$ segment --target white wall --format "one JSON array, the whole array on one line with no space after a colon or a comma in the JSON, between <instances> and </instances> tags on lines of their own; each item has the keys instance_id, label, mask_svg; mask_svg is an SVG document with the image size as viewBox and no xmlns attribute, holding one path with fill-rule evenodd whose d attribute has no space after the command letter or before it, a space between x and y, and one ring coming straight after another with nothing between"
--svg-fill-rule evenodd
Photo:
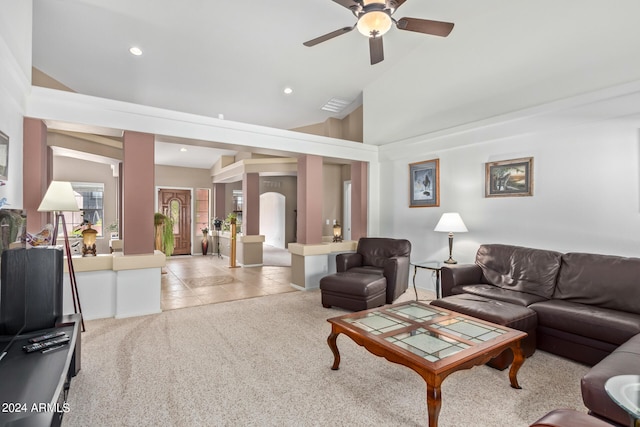
<instances>
[{"instance_id":1,"label":"white wall","mask_svg":"<svg viewBox=\"0 0 640 427\"><path fill-rule=\"evenodd\" d=\"M430 259L443 260L447 258L447 234L433 232L441 213L455 211L460 213L470 232L456 234L454 240L454 258L462 262L472 262L479 245L483 243L503 243L563 251L579 251L640 257L640 131L640 114L602 122L564 127L487 141L479 141L462 147L429 151L426 144L414 144L399 157L381 163L381 234L407 238L413 243L412 259L417 261ZM484 163L529 156L534 158L534 197L484 198ZM408 163L440 158L441 207L409 209L408 204Z\"/></svg>"},{"instance_id":2,"label":"white wall","mask_svg":"<svg viewBox=\"0 0 640 427\"><path fill-rule=\"evenodd\" d=\"M23 208L23 183L22 179L23 169L23 120L26 98L30 90L31 70L31 33L32 0L3 0L0 4L0 130L9 136L10 142L9 150L8 177L6 185L0 187L0 198L6 197L10 208Z\"/></svg>"}]
</instances>

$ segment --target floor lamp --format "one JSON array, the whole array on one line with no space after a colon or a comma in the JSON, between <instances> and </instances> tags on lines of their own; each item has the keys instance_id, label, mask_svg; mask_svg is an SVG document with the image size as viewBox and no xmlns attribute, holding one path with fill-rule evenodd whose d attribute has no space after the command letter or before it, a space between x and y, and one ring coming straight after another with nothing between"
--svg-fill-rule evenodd
<instances>
[{"instance_id":1,"label":"floor lamp","mask_svg":"<svg viewBox=\"0 0 640 427\"><path fill-rule=\"evenodd\" d=\"M59 223L61 218L62 224L65 250L70 280L71 291L73 300L74 312L81 314L81 319L82 331L85 332L84 320L82 316L82 310L78 293L77 284L72 259L65 218L62 212L75 212L80 211L70 182L56 181L52 181L49 186L45 195L38 209L39 212L52 212L55 217L54 229L52 239L52 245L56 244Z\"/></svg>"}]
</instances>

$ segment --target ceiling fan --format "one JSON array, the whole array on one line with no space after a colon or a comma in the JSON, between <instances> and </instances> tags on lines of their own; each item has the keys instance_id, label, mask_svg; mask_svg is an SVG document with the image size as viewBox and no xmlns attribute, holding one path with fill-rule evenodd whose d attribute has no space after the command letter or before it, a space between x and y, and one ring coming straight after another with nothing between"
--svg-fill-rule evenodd
<instances>
[{"instance_id":1,"label":"ceiling fan","mask_svg":"<svg viewBox=\"0 0 640 427\"><path fill-rule=\"evenodd\" d=\"M369 38L371 66L384 60L382 36L391 28L392 22L399 29L444 37L448 36L454 27L453 23L413 18L402 18L396 21L391 15L407 0L332 0L350 10L357 19L356 24L350 27L345 27L303 43L306 46L310 47L352 31L356 26L360 33Z\"/></svg>"}]
</instances>

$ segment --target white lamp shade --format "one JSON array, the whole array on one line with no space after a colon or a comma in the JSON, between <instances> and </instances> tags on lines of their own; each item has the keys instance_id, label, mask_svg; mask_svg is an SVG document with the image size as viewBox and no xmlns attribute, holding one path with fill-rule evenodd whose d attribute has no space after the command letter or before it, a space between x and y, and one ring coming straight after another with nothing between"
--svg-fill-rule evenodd
<instances>
[{"instance_id":1,"label":"white lamp shade","mask_svg":"<svg viewBox=\"0 0 640 427\"><path fill-rule=\"evenodd\" d=\"M467 232L468 230L465 225L462 219L458 213L444 213L441 217L434 230L434 231L439 232Z\"/></svg>"},{"instance_id":2,"label":"white lamp shade","mask_svg":"<svg viewBox=\"0 0 640 427\"><path fill-rule=\"evenodd\" d=\"M49 186L45 195L38 209L41 212L53 212L55 211L60 212L64 211L65 212L78 211L80 210L77 204L73 189L70 182L56 181L52 181Z\"/></svg>"}]
</instances>

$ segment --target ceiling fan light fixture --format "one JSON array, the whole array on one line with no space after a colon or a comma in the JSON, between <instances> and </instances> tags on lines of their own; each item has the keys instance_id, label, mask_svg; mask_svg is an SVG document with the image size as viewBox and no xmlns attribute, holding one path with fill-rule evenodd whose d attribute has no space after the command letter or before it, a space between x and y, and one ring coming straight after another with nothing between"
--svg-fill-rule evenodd
<instances>
[{"instance_id":1,"label":"ceiling fan light fixture","mask_svg":"<svg viewBox=\"0 0 640 427\"><path fill-rule=\"evenodd\" d=\"M357 28L360 33L368 37L378 37L383 35L391 29L392 21L388 12L384 10L379 10L375 9L367 12L361 15L357 23Z\"/></svg>"}]
</instances>

